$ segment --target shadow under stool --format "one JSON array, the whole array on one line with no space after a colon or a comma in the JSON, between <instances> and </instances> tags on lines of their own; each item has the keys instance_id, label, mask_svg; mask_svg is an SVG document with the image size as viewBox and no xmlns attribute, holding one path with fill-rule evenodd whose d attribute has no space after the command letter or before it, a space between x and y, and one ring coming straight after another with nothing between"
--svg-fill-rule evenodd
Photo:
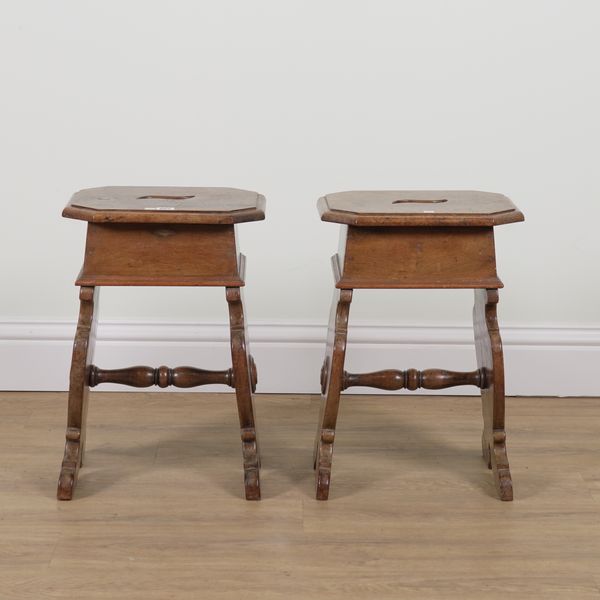
<instances>
[{"instance_id":1,"label":"shadow under stool","mask_svg":"<svg viewBox=\"0 0 600 600\"><path fill-rule=\"evenodd\" d=\"M501 500L513 500L513 490L506 448L504 372L502 344L497 319L498 289L504 286L496 274L494 226L524 220L523 215L507 197L499 194L470 191L354 191L335 193L319 199L318 207L322 220L341 224L339 252L332 257L335 287L330 316L325 359L321 371L322 400L314 453L317 499L327 501L330 487L334 439L341 392L355 385L390 390L442 389L462 385L472 385L481 389L484 427L482 438L483 456L493 474L496 490ZM438 369L416 370L386 370L369 373L349 373L344 370L349 311L354 289L473 288L475 293L473 317L478 369L471 372L455 372Z\"/></svg>"},{"instance_id":2,"label":"shadow under stool","mask_svg":"<svg viewBox=\"0 0 600 600\"><path fill-rule=\"evenodd\" d=\"M84 264L76 282L80 289L80 312L75 336L70 374L65 452L58 483L57 496L59 500L71 500L84 456L88 389L102 383L115 383L142 388L151 386L188 388L208 384L224 384L235 388L241 430L245 495L248 500L260 500L259 468L260 464L252 395L257 379L256 368L248 348L243 296L245 257L237 251L235 224L264 219L265 198L254 192L225 188L145 187L105 187L82 190L74 195L62 213L65 217L88 221ZM99 286L224 286L229 310L232 369L213 371L184 366L175 368L138 366L112 370L101 369L93 364Z\"/></svg>"}]
</instances>

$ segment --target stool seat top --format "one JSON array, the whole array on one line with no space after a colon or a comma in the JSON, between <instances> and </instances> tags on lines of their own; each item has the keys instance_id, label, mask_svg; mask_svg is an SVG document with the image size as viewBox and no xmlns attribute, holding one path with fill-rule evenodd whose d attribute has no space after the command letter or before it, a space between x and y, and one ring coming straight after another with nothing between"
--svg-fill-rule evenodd
<instances>
[{"instance_id":1,"label":"stool seat top","mask_svg":"<svg viewBox=\"0 0 600 600\"><path fill-rule=\"evenodd\" d=\"M265 219L265 197L257 193L240 189L213 187L147 187L117 186L85 189L75 193L63 211L62 216L97 223L119 222L135 223L231 224Z\"/></svg>"},{"instance_id":2,"label":"stool seat top","mask_svg":"<svg viewBox=\"0 0 600 600\"><path fill-rule=\"evenodd\" d=\"M524 216L508 197L500 194L477 191L349 191L330 194L319 199L318 208L322 220L357 226L492 226L525 220Z\"/></svg>"}]
</instances>

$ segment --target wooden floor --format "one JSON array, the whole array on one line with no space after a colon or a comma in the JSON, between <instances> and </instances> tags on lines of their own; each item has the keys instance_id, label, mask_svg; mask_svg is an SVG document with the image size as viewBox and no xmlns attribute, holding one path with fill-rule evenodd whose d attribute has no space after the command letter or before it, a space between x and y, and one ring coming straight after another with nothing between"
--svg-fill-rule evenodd
<instances>
[{"instance_id":1,"label":"wooden floor","mask_svg":"<svg viewBox=\"0 0 600 600\"><path fill-rule=\"evenodd\" d=\"M242 499L241 453L234 400L231 394L93 393L89 413L87 466L82 470L75 501L58 503L53 496L62 453L66 400L65 394L2 394L0 400L0 596L1 600L54 598L95 600L240 599L496 599L600 599L600 399L511 399L508 404L509 453L515 487L515 502L506 504L496 500L490 475L480 457L480 412L477 398L344 396L338 429L330 501L313 500L312 442L318 410L317 399L306 396L258 396L257 410L263 461L263 501L251 504Z\"/></svg>"}]
</instances>

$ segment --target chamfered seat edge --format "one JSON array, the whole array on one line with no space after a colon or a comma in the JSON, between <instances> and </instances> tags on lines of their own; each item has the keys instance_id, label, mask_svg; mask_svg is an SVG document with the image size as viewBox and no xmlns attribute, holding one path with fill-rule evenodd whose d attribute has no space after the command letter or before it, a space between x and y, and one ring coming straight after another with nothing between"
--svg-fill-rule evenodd
<instances>
[{"instance_id":1,"label":"chamfered seat edge","mask_svg":"<svg viewBox=\"0 0 600 600\"><path fill-rule=\"evenodd\" d=\"M492 226L524 221L524 215L509 198L503 195L475 190L446 190L424 191L369 190L371 191L346 191L327 194L318 199L317 207L322 221L355 226ZM368 202L370 196L374 198L382 194L397 195L435 195L439 196L452 195L454 201L460 200L468 205L469 211L438 212L434 210L407 212L386 212L371 210L363 206L356 206L357 202ZM499 211L477 212L473 199L484 198L488 203L494 201L502 203ZM329 200L334 197L338 206L345 196L349 196L355 203L342 208L330 205ZM419 205L424 202L447 202L443 200L401 200ZM461 193L465 198L460 198Z\"/></svg>"},{"instance_id":2,"label":"chamfered seat edge","mask_svg":"<svg viewBox=\"0 0 600 600\"><path fill-rule=\"evenodd\" d=\"M264 220L265 216L266 199L262 194L242 189L222 187L214 187L116 186L81 189L73 195L61 213L63 217L97 223L106 223L211 224L232 224ZM151 198L153 193L160 198L160 194L186 194L182 199L193 198L194 194L189 195L190 192L209 194L212 190L222 194L231 193L227 200L231 206L222 210L215 209L189 208L178 210L176 206L167 210L150 206L127 206L128 199L122 196L128 192L132 194L141 194L142 198L138 196L135 200L140 200L145 196ZM114 205L101 207L93 206L93 194L104 194L103 200ZM123 200L123 207L119 206L119 200ZM243 200L234 198L237 195L243 197ZM163 196L171 200L175 197Z\"/></svg>"}]
</instances>

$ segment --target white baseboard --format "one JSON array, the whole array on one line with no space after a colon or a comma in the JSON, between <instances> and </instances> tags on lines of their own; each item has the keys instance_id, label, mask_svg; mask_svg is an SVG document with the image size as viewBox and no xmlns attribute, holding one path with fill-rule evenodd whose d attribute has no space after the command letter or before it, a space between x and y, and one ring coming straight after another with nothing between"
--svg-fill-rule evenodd
<instances>
[{"instance_id":1,"label":"white baseboard","mask_svg":"<svg viewBox=\"0 0 600 600\"><path fill-rule=\"evenodd\" d=\"M505 354L507 394L511 395L554 396L600 396L600 383L596 372L600 367L600 328L536 328L502 327ZM106 369L141 364L156 366L164 364L169 366L188 365L211 369L226 369L230 364L227 326L222 324L100 322L94 363ZM444 368L454 370L472 370L476 368L472 329L468 327L425 327L389 326L351 323L346 364L348 371L368 371L389 368ZM0 322L0 390L58 391L67 389L70 357L75 324L71 322L6 322ZM320 369L324 353L325 325L307 324L262 323L250 326L249 334L252 353L258 366L259 381L257 393L318 393ZM475 388L463 387L444 390L438 393L467 394L479 393ZM205 386L194 391L226 391L222 386ZM96 389L133 390L122 386L106 385ZM373 389L353 388L352 393L379 393Z\"/></svg>"}]
</instances>

